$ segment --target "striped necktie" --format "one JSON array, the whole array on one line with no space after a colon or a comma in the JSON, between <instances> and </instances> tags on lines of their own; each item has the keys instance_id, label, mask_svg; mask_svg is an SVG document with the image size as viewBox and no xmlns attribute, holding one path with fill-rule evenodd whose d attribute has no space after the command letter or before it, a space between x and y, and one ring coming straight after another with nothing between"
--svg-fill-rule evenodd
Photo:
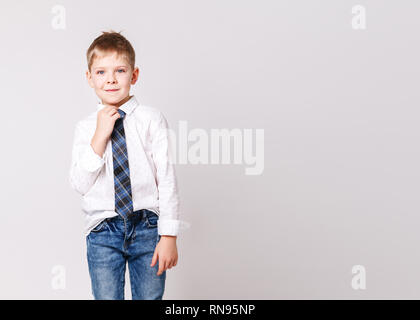
<instances>
[{"instance_id":1,"label":"striped necktie","mask_svg":"<svg viewBox=\"0 0 420 320\"><path fill-rule=\"evenodd\" d=\"M115 211L125 219L130 217L133 212L132 194L131 187L129 165L123 120L125 116L125 112L119 109L117 109L121 117L116 120L113 131L111 135L113 158L114 178L115 200Z\"/></svg>"}]
</instances>

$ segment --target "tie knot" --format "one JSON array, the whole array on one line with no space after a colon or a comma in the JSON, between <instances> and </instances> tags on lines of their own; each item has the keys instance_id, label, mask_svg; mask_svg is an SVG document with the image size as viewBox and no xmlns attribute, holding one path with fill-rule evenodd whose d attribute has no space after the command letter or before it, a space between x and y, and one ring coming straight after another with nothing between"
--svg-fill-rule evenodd
<instances>
[{"instance_id":1,"label":"tie knot","mask_svg":"<svg viewBox=\"0 0 420 320\"><path fill-rule=\"evenodd\" d=\"M125 116L125 112L123 110L119 109L116 111L118 111L121 117L122 120Z\"/></svg>"}]
</instances>

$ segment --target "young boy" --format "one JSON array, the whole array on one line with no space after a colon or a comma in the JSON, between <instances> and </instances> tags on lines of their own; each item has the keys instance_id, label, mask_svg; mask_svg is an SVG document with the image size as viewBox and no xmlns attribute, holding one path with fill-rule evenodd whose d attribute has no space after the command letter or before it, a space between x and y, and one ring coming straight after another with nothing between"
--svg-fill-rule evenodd
<instances>
[{"instance_id":1,"label":"young boy","mask_svg":"<svg viewBox=\"0 0 420 320\"><path fill-rule=\"evenodd\" d=\"M87 258L94 299L124 299L124 288L126 264L128 262L132 299L162 299L165 285L166 270L176 266L178 259L176 240L179 229L190 224L179 220L179 201L174 167L170 160L170 147L167 121L161 112L154 108L139 104L134 95L130 95L130 87L136 83L140 71L135 65L135 51L127 39L118 32L105 32L94 40L87 51L88 70L86 74L89 85L93 88L99 99L96 111L76 124L69 181L73 189L82 195L82 208L86 218L86 230Z\"/></svg>"}]
</instances>

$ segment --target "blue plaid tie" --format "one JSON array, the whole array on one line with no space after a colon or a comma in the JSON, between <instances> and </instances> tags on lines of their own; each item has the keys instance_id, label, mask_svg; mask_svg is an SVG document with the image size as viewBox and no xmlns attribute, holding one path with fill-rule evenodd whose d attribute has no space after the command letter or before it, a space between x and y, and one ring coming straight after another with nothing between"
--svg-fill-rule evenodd
<instances>
[{"instance_id":1,"label":"blue plaid tie","mask_svg":"<svg viewBox=\"0 0 420 320\"><path fill-rule=\"evenodd\" d=\"M121 109L116 110L120 113L121 117L116 120L113 131L111 135L113 158L114 177L115 199L115 211L125 219L129 217L133 214L133 208L129 166L123 121L125 114Z\"/></svg>"}]
</instances>

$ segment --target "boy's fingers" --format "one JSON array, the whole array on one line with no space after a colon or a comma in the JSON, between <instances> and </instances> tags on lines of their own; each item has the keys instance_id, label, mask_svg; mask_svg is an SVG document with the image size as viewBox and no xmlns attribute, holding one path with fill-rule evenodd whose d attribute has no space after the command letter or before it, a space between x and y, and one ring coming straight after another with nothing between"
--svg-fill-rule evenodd
<instances>
[{"instance_id":1,"label":"boy's fingers","mask_svg":"<svg viewBox=\"0 0 420 320\"><path fill-rule=\"evenodd\" d=\"M156 264L157 258L157 251L155 251L152 259L151 266L152 267Z\"/></svg>"},{"instance_id":2,"label":"boy's fingers","mask_svg":"<svg viewBox=\"0 0 420 320\"><path fill-rule=\"evenodd\" d=\"M105 108L104 107L103 111L108 114L110 115L114 113L118 113L116 108L109 106Z\"/></svg>"},{"instance_id":3,"label":"boy's fingers","mask_svg":"<svg viewBox=\"0 0 420 320\"><path fill-rule=\"evenodd\" d=\"M116 111L118 110L112 109L107 112L109 115L118 114L120 114Z\"/></svg>"},{"instance_id":4,"label":"boy's fingers","mask_svg":"<svg viewBox=\"0 0 420 320\"><path fill-rule=\"evenodd\" d=\"M163 273L164 269L164 262L160 260L159 262L159 266L158 273L156 274L161 275Z\"/></svg>"}]
</instances>

